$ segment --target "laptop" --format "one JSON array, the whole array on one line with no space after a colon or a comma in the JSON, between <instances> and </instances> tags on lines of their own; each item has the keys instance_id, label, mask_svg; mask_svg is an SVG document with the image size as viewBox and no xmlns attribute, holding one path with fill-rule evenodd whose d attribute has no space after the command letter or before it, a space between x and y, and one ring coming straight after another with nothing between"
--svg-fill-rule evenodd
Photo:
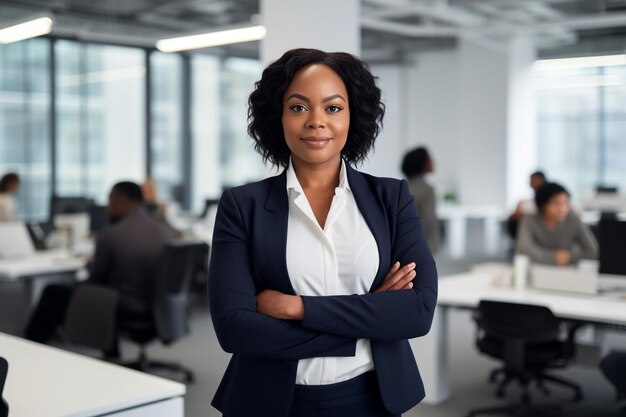
<instances>
[{"instance_id":1,"label":"laptop","mask_svg":"<svg viewBox=\"0 0 626 417\"><path fill-rule=\"evenodd\" d=\"M530 287L534 289L567 292L595 295L599 293L599 280L598 265L597 261L581 261L578 267L568 267L533 264L530 269Z\"/></svg>"},{"instance_id":2,"label":"laptop","mask_svg":"<svg viewBox=\"0 0 626 417\"><path fill-rule=\"evenodd\" d=\"M35 253L35 247L29 233L26 224L23 222L16 221L12 222L0 222L0 259L8 259L31 256Z\"/></svg>"}]
</instances>

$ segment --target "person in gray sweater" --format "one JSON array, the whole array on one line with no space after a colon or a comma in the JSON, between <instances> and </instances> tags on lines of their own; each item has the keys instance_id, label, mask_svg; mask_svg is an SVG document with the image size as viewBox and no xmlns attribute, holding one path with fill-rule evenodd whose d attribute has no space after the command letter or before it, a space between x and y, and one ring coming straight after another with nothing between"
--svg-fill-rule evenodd
<instances>
[{"instance_id":1,"label":"person in gray sweater","mask_svg":"<svg viewBox=\"0 0 626 417\"><path fill-rule=\"evenodd\" d=\"M434 162L426 148L420 147L407 153L403 159L402 170L408 181L409 186L409 190L415 199L419 216L420 216L425 237L430 250L434 253L439 249L439 229L438 220L436 214L436 194L434 188L425 180L425 176L434 170Z\"/></svg>"},{"instance_id":2,"label":"person in gray sweater","mask_svg":"<svg viewBox=\"0 0 626 417\"><path fill-rule=\"evenodd\" d=\"M517 242L517 253L528 256L532 262L562 266L575 264L582 259L598 259L598 245L591 231L571 209L569 202L569 194L563 186L555 183L546 183L537 190L535 197L538 213L524 217L520 226Z\"/></svg>"}]
</instances>

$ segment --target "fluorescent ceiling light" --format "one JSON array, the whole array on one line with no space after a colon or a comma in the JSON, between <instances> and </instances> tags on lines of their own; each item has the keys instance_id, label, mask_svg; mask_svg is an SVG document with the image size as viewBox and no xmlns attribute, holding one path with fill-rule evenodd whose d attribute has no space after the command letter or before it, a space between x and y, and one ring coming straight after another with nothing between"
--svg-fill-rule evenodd
<instances>
[{"instance_id":1,"label":"fluorescent ceiling light","mask_svg":"<svg viewBox=\"0 0 626 417\"><path fill-rule=\"evenodd\" d=\"M626 65L626 54L619 55L594 56L574 58L552 59L539 60L535 61L533 67L538 70L551 70L564 69L587 68L611 66L622 65Z\"/></svg>"},{"instance_id":2,"label":"fluorescent ceiling light","mask_svg":"<svg viewBox=\"0 0 626 417\"><path fill-rule=\"evenodd\" d=\"M557 80L547 79L541 80L537 82L537 88L542 90L551 89L566 89L592 87L603 87L620 86L624 85L624 77L617 74L609 74L605 75L594 75L579 77L562 77Z\"/></svg>"},{"instance_id":3,"label":"fluorescent ceiling light","mask_svg":"<svg viewBox=\"0 0 626 417\"><path fill-rule=\"evenodd\" d=\"M1 29L0 30L0 44L7 44L35 37L47 34L51 31L53 22L52 18L45 16L47 17L41 17Z\"/></svg>"},{"instance_id":4,"label":"fluorescent ceiling light","mask_svg":"<svg viewBox=\"0 0 626 417\"><path fill-rule=\"evenodd\" d=\"M266 34L266 28L261 25L200 34L179 37L159 40L156 44L157 49L163 52L174 52L192 49L204 48L223 45L253 41L259 40L264 38Z\"/></svg>"}]
</instances>

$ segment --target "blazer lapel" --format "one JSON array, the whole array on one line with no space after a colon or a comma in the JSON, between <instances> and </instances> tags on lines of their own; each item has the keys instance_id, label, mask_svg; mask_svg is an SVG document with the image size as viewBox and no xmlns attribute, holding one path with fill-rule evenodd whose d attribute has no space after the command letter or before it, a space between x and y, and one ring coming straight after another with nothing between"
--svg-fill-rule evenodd
<instances>
[{"instance_id":1,"label":"blazer lapel","mask_svg":"<svg viewBox=\"0 0 626 417\"><path fill-rule=\"evenodd\" d=\"M263 254L262 261L265 266L263 269L265 278L268 282L268 287L284 293L295 295L295 291L291 283L288 273L286 259L286 251L288 226L289 204L288 196L286 188L286 169L281 174L273 178L264 206L265 212L261 219L260 225L261 231L260 236L263 241L259 246Z\"/></svg>"},{"instance_id":2,"label":"blazer lapel","mask_svg":"<svg viewBox=\"0 0 626 417\"><path fill-rule=\"evenodd\" d=\"M377 243L379 255L379 267L375 279L370 288L370 292L377 288L382 282L391 264L390 256L391 252L390 241L390 233L388 221L383 205L372 186L366 179L364 175L353 168L346 162L346 167L348 180L358 207L373 235Z\"/></svg>"}]
</instances>

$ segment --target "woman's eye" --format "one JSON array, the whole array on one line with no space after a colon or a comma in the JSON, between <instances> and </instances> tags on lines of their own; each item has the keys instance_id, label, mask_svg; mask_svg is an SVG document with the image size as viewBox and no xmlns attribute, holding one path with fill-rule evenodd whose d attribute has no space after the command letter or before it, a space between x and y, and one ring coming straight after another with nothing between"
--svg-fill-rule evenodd
<instances>
[{"instance_id":1,"label":"woman's eye","mask_svg":"<svg viewBox=\"0 0 626 417\"><path fill-rule=\"evenodd\" d=\"M327 110L333 113L337 113L344 109L343 108L339 106L333 106L335 105L327 107Z\"/></svg>"},{"instance_id":2,"label":"woman's eye","mask_svg":"<svg viewBox=\"0 0 626 417\"><path fill-rule=\"evenodd\" d=\"M306 110L306 108L304 106L300 105L294 105L289 108L292 110L298 113Z\"/></svg>"}]
</instances>

